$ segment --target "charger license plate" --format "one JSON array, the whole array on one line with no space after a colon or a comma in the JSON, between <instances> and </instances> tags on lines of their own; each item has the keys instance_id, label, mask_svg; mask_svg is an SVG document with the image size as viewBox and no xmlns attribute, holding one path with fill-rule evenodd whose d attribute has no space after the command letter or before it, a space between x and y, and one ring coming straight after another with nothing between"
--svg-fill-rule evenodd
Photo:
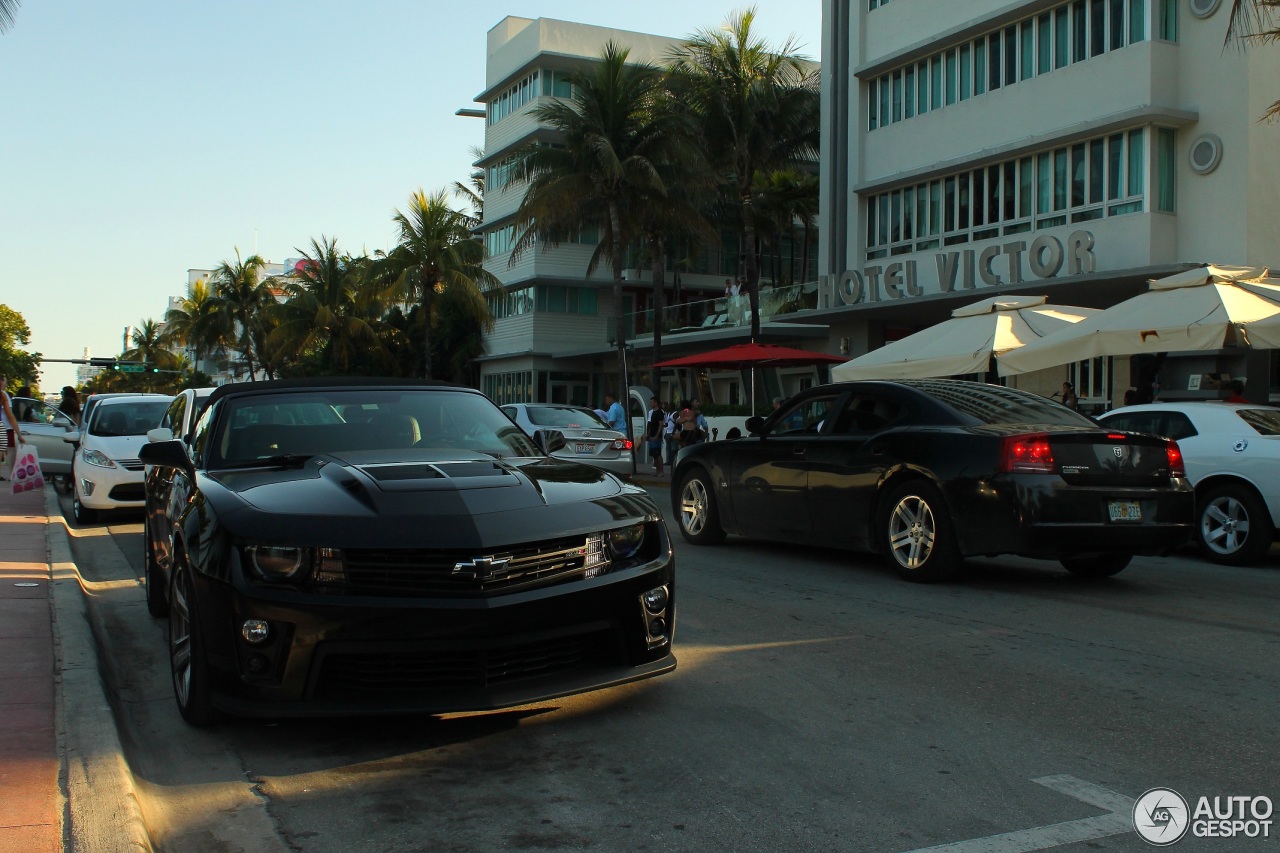
<instances>
[{"instance_id":1,"label":"charger license plate","mask_svg":"<svg viewBox=\"0 0 1280 853\"><path fill-rule=\"evenodd\" d=\"M1142 516L1140 503L1136 501L1108 501L1109 518L1113 522L1138 522L1142 520Z\"/></svg>"}]
</instances>

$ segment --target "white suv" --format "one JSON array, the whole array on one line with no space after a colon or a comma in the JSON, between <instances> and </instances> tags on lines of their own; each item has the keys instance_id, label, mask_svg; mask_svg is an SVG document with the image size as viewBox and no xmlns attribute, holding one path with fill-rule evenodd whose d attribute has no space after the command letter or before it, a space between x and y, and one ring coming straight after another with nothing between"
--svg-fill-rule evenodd
<instances>
[{"instance_id":1,"label":"white suv","mask_svg":"<svg viewBox=\"0 0 1280 853\"><path fill-rule=\"evenodd\" d=\"M100 510L123 508L141 508L144 504L144 466L138 459L138 451L147 441L147 432L159 425L173 397L158 394L102 398L92 409L78 435L74 433L66 438L79 444L73 459L73 514L78 524L92 523Z\"/></svg>"}]
</instances>

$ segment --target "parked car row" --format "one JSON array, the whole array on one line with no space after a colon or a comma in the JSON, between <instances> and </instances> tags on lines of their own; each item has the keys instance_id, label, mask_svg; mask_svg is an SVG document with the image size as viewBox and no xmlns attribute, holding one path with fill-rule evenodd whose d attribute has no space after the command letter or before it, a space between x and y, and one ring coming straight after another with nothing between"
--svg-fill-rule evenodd
<instances>
[{"instance_id":1,"label":"parked car row","mask_svg":"<svg viewBox=\"0 0 1280 853\"><path fill-rule=\"evenodd\" d=\"M70 462L76 520L84 524L100 508L143 506L146 603L153 616L166 617L176 705L186 721L201 726L226 713L255 716L492 709L538 701L660 675L674 668L675 588L673 548L660 512L643 489L623 479L632 472L632 446L585 408L551 404L496 405L474 389L409 380L296 380L187 390L177 395L101 395L89 398L80 430L47 417L75 452ZM671 493L673 516L688 543L714 546L728 534L878 552L903 579L929 583L954 576L968 556L1010 554L1055 560L1073 574L1099 579L1121 572L1136 554L1164 554L1195 540L1220 562L1243 562L1264 552L1277 528L1275 464L1280 411L1218 404L1131 407L1107 414L1101 424L1049 399L1013 389L947 379L837 383L805 390L768 417L749 419L745 438L686 447L678 457Z\"/></svg>"}]
</instances>

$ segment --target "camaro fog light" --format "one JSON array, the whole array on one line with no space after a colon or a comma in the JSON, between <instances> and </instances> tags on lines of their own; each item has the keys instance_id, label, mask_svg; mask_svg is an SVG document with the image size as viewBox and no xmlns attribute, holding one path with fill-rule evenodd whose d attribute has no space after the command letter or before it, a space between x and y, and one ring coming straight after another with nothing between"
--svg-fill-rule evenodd
<instances>
[{"instance_id":1,"label":"camaro fog light","mask_svg":"<svg viewBox=\"0 0 1280 853\"><path fill-rule=\"evenodd\" d=\"M277 580L286 579L296 574L303 564L303 550L295 547L259 546L255 545L247 548L248 555L253 566L262 577L268 580Z\"/></svg>"},{"instance_id":2,"label":"camaro fog light","mask_svg":"<svg viewBox=\"0 0 1280 853\"><path fill-rule=\"evenodd\" d=\"M661 618L654 618L649 624L648 631L650 636L657 638L665 636L667 628L666 621Z\"/></svg>"},{"instance_id":3,"label":"camaro fog light","mask_svg":"<svg viewBox=\"0 0 1280 853\"><path fill-rule=\"evenodd\" d=\"M627 559L634 556L639 550L644 540L645 532L645 525L641 524L608 531L608 541L610 553L613 559Z\"/></svg>"},{"instance_id":4,"label":"camaro fog light","mask_svg":"<svg viewBox=\"0 0 1280 853\"><path fill-rule=\"evenodd\" d=\"M666 608L668 601L668 594L665 587L659 587L646 592L642 595L642 599L645 609L652 614L661 614Z\"/></svg>"},{"instance_id":5,"label":"camaro fog light","mask_svg":"<svg viewBox=\"0 0 1280 853\"><path fill-rule=\"evenodd\" d=\"M263 620L253 619L248 619L242 624L241 633L244 639L249 643L258 644L265 642L270 637L270 628L269 623Z\"/></svg>"}]
</instances>

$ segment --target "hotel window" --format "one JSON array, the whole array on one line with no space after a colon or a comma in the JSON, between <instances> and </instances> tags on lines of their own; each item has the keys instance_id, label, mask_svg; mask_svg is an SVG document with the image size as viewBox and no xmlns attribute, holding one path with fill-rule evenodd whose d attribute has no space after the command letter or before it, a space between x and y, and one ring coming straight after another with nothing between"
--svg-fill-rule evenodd
<instances>
[{"instance_id":1,"label":"hotel window","mask_svg":"<svg viewBox=\"0 0 1280 853\"><path fill-rule=\"evenodd\" d=\"M1033 77L1035 73L1035 26L1033 21L1029 19L1020 24L1021 51L1020 60L1020 80L1025 81Z\"/></svg>"},{"instance_id":2,"label":"hotel window","mask_svg":"<svg viewBox=\"0 0 1280 853\"><path fill-rule=\"evenodd\" d=\"M1129 38L1131 44L1145 39L1146 23L1146 7L1145 0L1131 0L1129 11Z\"/></svg>"},{"instance_id":3,"label":"hotel window","mask_svg":"<svg viewBox=\"0 0 1280 853\"><path fill-rule=\"evenodd\" d=\"M1001 84L1001 38L1000 33L993 33L988 38L988 66L989 70L988 89L993 91L999 88Z\"/></svg>"},{"instance_id":4,"label":"hotel window","mask_svg":"<svg viewBox=\"0 0 1280 853\"><path fill-rule=\"evenodd\" d=\"M957 51L954 49L946 52L945 56L946 66L946 79L945 88L946 104L949 105L956 103L957 77Z\"/></svg>"},{"instance_id":5,"label":"hotel window","mask_svg":"<svg viewBox=\"0 0 1280 853\"><path fill-rule=\"evenodd\" d=\"M1004 56L1003 60L1004 70L1003 84L1007 86L1018 82L1018 61L1017 57L1018 45L1017 26L1010 26L1004 30Z\"/></svg>"},{"instance_id":6,"label":"hotel window","mask_svg":"<svg viewBox=\"0 0 1280 853\"><path fill-rule=\"evenodd\" d=\"M868 130L874 130L1003 88L1144 40L1147 0L1070 0L1041 13L948 47L936 53L865 81L868 88Z\"/></svg>"},{"instance_id":7,"label":"hotel window","mask_svg":"<svg viewBox=\"0 0 1280 853\"><path fill-rule=\"evenodd\" d=\"M1052 18L1051 13L1044 13L1038 17L1036 23L1037 47L1037 74L1044 74L1052 70L1052 49L1053 41Z\"/></svg>"},{"instance_id":8,"label":"hotel window","mask_svg":"<svg viewBox=\"0 0 1280 853\"><path fill-rule=\"evenodd\" d=\"M1146 167L1145 130L1133 129L992 164L866 197L867 260L1016 234L1144 211L1143 174ZM1157 169L1162 198L1173 204L1174 131L1161 129L1162 153Z\"/></svg>"},{"instance_id":9,"label":"hotel window","mask_svg":"<svg viewBox=\"0 0 1280 853\"><path fill-rule=\"evenodd\" d=\"M1161 40L1173 42L1177 42L1178 30L1178 0L1157 0L1160 4L1159 10L1158 33Z\"/></svg>"}]
</instances>

